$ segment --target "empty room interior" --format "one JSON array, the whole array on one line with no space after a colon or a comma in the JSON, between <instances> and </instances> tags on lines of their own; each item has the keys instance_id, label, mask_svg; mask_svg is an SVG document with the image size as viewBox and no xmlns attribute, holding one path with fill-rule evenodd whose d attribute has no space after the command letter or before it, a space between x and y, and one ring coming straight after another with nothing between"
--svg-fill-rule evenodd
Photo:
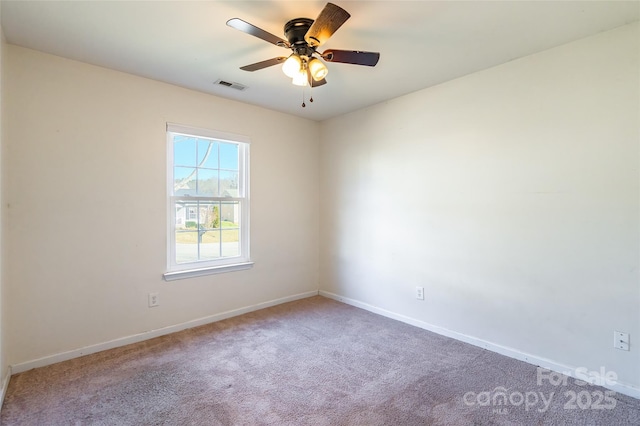
<instances>
[{"instance_id":1,"label":"empty room interior","mask_svg":"<svg viewBox=\"0 0 640 426\"><path fill-rule=\"evenodd\" d=\"M640 424L640 213L640 1L196 1L1 1L0 8L0 369L3 424Z\"/></svg>"}]
</instances>

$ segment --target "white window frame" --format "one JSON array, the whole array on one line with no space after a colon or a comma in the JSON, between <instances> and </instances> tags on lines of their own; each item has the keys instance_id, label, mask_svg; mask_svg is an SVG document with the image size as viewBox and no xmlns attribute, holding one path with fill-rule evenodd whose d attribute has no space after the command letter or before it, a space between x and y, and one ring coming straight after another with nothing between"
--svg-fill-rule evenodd
<instances>
[{"instance_id":1,"label":"white window frame","mask_svg":"<svg viewBox=\"0 0 640 426\"><path fill-rule=\"evenodd\" d=\"M164 274L164 279L168 281L206 275L247 269L253 266L250 256L249 221L249 155L250 139L245 136L217 131L191 127L167 122L166 130L167 140L167 204L168 208L167 257L167 270ZM176 263L176 249L175 234L176 212L175 201L183 199L198 201L237 201L240 206L240 255L232 257L222 257L218 259L183 263ZM216 140L217 141L237 144L239 155L239 177L238 188L239 192L237 197L215 197L174 195L174 161L173 157L174 149L173 135L183 135Z\"/></svg>"}]
</instances>

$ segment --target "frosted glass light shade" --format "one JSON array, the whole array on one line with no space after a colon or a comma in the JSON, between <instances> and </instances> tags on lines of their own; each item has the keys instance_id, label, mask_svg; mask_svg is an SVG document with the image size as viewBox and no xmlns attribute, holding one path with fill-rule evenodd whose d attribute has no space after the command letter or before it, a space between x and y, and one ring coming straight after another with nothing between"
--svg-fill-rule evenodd
<instances>
[{"instance_id":1,"label":"frosted glass light shade","mask_svg":"<svg viewBox=\"0 0 640 426\"><path fill-rule=\"evenodd\" d=\"M300 70L297 74L293 76L292 81L293 84L299 86L307 86L308 82L307 74L305 70Z\"/></svg>"},{"instance_id":2,"label":"frosted glass light shade","mask_svg":"<svg viewBox=\"0 0 640 426\"><path fill-rule=\"evenodd\" d=\"M323 79L328 73L328 69L323 62L316 58L312 58L308 64L309 71L311 72L312 77L315 81L319 81Z\"/></svg>"},{"instance_id":3,"label":"frosted glass light shade","mask_svg":"<svg viewBox=\"0 0 640 426\"><path fill-rule=\"evenodd\" d=\"M302 62L299 56L295 54L293 54L287 58L282 67L284 74L291 78L295 78L296 74L300 73Z\"/></svg>"}]
</instances>

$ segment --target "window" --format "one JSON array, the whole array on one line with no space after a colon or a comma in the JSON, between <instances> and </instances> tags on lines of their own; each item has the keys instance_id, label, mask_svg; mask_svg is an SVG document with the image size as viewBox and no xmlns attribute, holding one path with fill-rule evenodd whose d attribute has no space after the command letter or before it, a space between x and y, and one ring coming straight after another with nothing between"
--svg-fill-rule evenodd
<instances>
[{"instance_id":1,"label":"window","mask_svg":"<svg viewBox=\"0 0 640 426\"><path fill-rule=\"evenodd\" d=\"M207 130L190 128L173 124L167 124L168 156L169 243L168 252L168 272L164 274L165 279L169 280L249 268L252 264L249 255L249 187L248 176L249 142L246 137Z\"/></svg>"}]
</instances>

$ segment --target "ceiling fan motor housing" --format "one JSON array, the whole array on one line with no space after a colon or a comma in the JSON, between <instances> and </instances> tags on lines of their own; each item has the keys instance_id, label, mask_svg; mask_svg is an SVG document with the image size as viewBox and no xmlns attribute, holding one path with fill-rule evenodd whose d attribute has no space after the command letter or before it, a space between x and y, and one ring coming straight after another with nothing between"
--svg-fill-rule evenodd
<instances>
[{"instance_id":1,"label":"ceiling fan motor housing","mask_svg":"<svg viewBox=\"0 0 640 426\"><path fill-rule=\"evenodd\" d=\"M304 37L315 20L307 18L296 18L287 22L284 27L284 32L285 36L295 53L302 56L310 57L315 50L309 46Z\"/></svg>"}]
</instances>

